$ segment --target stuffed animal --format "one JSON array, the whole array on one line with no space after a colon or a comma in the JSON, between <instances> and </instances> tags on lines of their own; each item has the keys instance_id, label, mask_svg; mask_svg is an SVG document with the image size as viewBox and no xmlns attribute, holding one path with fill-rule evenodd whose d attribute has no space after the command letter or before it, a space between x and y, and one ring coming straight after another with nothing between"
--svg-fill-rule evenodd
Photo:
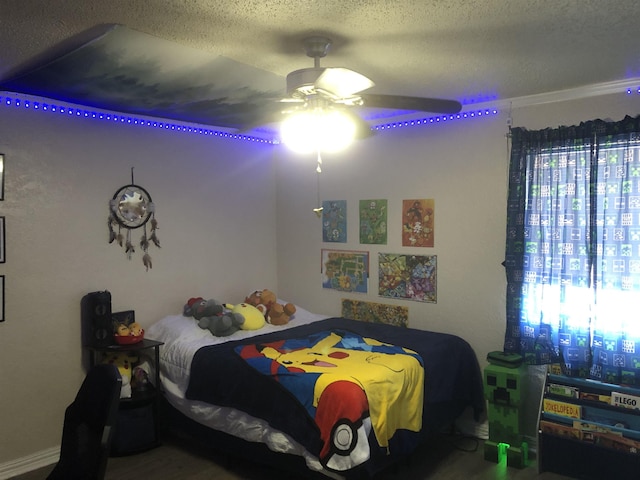
<instances>
[{"instance_id":1,"label":"stuffed animal","mask_svg":"<svg viewBox=\"0 0 640 480\"><path fill-rule=\"evenodd\" d=\"M142 328L140 324L136 322L134 322L128 325L124 323L117 324L115 331L115 334L119 336L140 336L144 333Z\"/></svg>"},{"instance_id":2,"label":"stuffed animal","mask_svg":"<svg viewBox=\"0 0 640 480\"><path fill-rule=\"evenodd\" d=\"M267 322L274 325L283 325L289 322L291 317L295 314L296 310L295 304L288 303L284 305L275 303L269 310L267 316Z\"/></svg>"},{"instance_id":3,"label":"stuffed animal","mask_svg":"<svg viewBox=\"0 0 640 480\"><path fill-rule=\"evenodd\" d=\"M218 315L223 312L223 306L214 299L205 300L203 297L192 297L187 302L183 308L183 312L184 316L193 317L199 320L201 318L205 316Z\"/></svg>"},{"instance_id":4,"label":"stuffed animal","mask_svg":"<svg viewBox=\"0 0 640 480\"><path fill-rule=\"evenodd\" d=\"M134 322L129 325L130 335L134 336L138 336L143 335L144 331L139 323L135 322Z\"/></svg>"},{"instance_id":5,"label":"stuffed animal","mask_svg":"<svg viewBox=\"0 0 640 480\"><path fill-rule=\"evenodd\" d=\"M227 336L231 335L240 329L245 322L245 318L241 315L236 313L226 311L223 305L219 303L214 299L204 300L202 297L190 298L183 308L184 316L191 316L198 321L198 326L203 329L207 329L215 336Z\"/></svg>"},{"instance_id":6,"label":"stuffed animal","mask_svg":"<svg viewBox=\"0 0 640 480\"><path fill-rule=\"evenodd\" d=\"M255 291L245 298L245 302L258 308L263 314L267 322L276 325L283 325L289 322L291 317L296 313L296 306L290 303L284 304L277 303L277 297L275 293L267 289Z\"/></svg>"},{"instance_id":7,"label":"stuffed animal","mask_svg":"<svg viewBox=\"0 0 640 480\"><path fill-rule=\"evenodd\" d=\"M198 322L198 326L203 329L207 329L215 336L219 336L219 337L231 335L242 328L246 320L241 315L233 313L225 313L220 315L208 316L202 317Z\"/></svg>"},{"instance_id":8,"label":"stuffed animal","mask_svg":"<svg viewBox=\"0 0 640 480\"><path fill-rule=\"evenodd\" d=\"M242 330L256 330L262 328L265 324L265 318L262 312L255 307L247 303L240 303L236 305L225 304L226 308L230 309L232 313L243 317L244 321L240 327Z\"/></svg>"},{"instance_id":9,"label":"stuffed animal","mask_svg":"<svg viewBox=\"0 0 640 480\"><path fill-rule=\"evenodd\" d=\"M103 358L102 363L111 364L116 365L121 376L122 380L120 398L130 398L132 391L131 382L133 365L139 361L138 357L132 354L124 352L108 353Z\"/></svg>"}]
</instances>

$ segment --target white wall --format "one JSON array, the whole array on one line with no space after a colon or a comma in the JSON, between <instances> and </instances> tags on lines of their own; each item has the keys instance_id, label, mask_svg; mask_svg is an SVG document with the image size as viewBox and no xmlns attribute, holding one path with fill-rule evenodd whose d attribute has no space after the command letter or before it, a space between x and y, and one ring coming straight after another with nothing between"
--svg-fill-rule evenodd
<instances>
[{"instance_id":1,"label":"white wall","mask_svg":"<svg viewBox=\"0 0 640 480\"><path fill-rule=\"evenodd\" d=\"M275 180L273 146L106 122L4 106L0 107L0 153L5 153L5 200L0 203L0 214L6 217L6 264L0 264L0 275L5 275L5 320L0 327L0 464L59 444L64 410L73 398L82 379L80 329L80 301L87 292L108 289L112 292L113 311L134 309L143 327L168 314L180 313L186 300L195 295L233 303L243 301L246 294L258 285L276 289ZM150 248L154 267L146 273L138 250L130 262L120 247L107 242L108 203L118 188L131 182L131 170L134 166L135 182L148 190L156 205L161 249ZM139 239L141 233L135 230L133 239Z\"/></svg>"},{"instance_id":2,"label":"white wall","mask_svg":"<svg viewBox=\"0 0 640 480\"><path fill-rule=\"evenodd\" d=\"M473 339L478 352L490 345L493 350L501 348L501 336L495 334L503 328L504 287L501 263L504 249L504 209L506 190L506 145L504 116L480 120L468 120L424 127L406 128L382 133L359 143L345 154L324 156L320 185L322 200L347 200L347 244L322 243L321 220L311 211L316 203L316 176L313 156L283 159L279 165L278 210L279 288L287 296L299 298L313 310L339 315L341 298L358 298L408 306L410 327L453 333ZM438 256L437 303L432 304L377 298L378 252L432 254ZM370 276L368 296L321 289L320 251L322 247L370 251ZM401 247L401 200L413 198L435 198L435 248ZM358 203L360 199L388 199L388 245L359 245Z\"/></svg>"}]
</instances>

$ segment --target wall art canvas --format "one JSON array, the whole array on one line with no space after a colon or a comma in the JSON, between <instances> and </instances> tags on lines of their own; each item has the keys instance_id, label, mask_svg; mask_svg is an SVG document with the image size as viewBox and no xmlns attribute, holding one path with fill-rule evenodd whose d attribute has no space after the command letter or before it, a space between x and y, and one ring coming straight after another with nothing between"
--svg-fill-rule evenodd
<instances>
[{"instance_id":1,"label":"wall art canvas","mask_svg":"<svg viewBox=\"0 0 640 480\"><path fill-rule=\"evenodd\" d=\"M0 215L0 263L6 263L6 243L5 222L5 217Z\"/></svg>"},{"instance_id":2,"label":"wall art canvas","mask_svg":"<svg viewBox=\"0 0 640 480\"><path fill-rule=\"evenodd\" d=\"M376 200L360 200L359 204L360 224L360 244L378 244L387 245L387 199L378 199Z\"/></svg>"},{"instance_id":3,"label":"wall art canvas","mask_svg":"<svg viewBox=\"0 0 640 480\"><path fill-rule=\"evenodd\" d=\"M323 242L343 243L347 243L347 204L346 200L322 201L322 216Z\"/></svg>"},{"instance_id":4,"label":"wall art canvas","mask_svg":"<svg viewBox=\"0 0 640 480\"><path fill-rule=\"evenodd\" d=\"M55 59L0 83L1 90L26 93L77 104L135 115L142 115L232 129L247 129L256 125L256 118L260 115L270 118L280 112L283 107L277 101L283 96L285 77L231 59L213 52L193 48L120 25L103 24L94 28L73 39L73 47Z\"/></svg>"},{"instance_id":5,"label":"wall art canvas","mask_svg":"<svg viewBox=\"0 0 640 480\"><path fill-rule=\"evenodd\" d=\"M408 327L408 307L374 302L349 299L342 299L342 317L373 323L382 323L404 327Z\"/></svg>"},{"instance_id":6,"label":"wall art canvas","mask_svg":"<svg viewBox=\"0 0 640 480\"><path fill-rule=\"evenodd\" d=\"M4 275L0 275L0 322L6 321L5 320L5 277Z\"/></svg>"},{"instance_id":7,"label":"wall art canvas","mask_svg":"<svg viewBox=\"0 0 640 480\"><path fill-rule=\"evenodd\" d=\"M434 218L435 212L434 199L412 199L410 200L403 200L402 213L402 246L421 247L434 247Z\"/></svg>"},{"instance_id":8,"label":"wall art canvas","mask_svg":"<svg viewBox=\"0 0 640 480\"><path fill-rule=\"evenodd\" d=\"M437 303L437 255L421 255L399 254L379 253L378 259L379 287L379 296L384 297L404 299L429 303Z\"/></svg>"},{"instance_id":9,"label":"wall art canvas","mask_svg":"<svg viewBox=\"0 0 640 480\"><path fill-rule=\"evenodd\" d=\"M322 249L321 256L321 261L322 283L323 288L332 289L346 292L367 293L368 289L369 267L369 252L326 249Z\"/></svg>"},{"instance_id":10,"label":"wall art canvas","mask_svg":"<svg viewBox=\"0 0 640 480\"><path fill-rule=\"evenodd\" d=\"M0 154L0 200L4 200L4 154Z\"/></svg>"}]
</instances>

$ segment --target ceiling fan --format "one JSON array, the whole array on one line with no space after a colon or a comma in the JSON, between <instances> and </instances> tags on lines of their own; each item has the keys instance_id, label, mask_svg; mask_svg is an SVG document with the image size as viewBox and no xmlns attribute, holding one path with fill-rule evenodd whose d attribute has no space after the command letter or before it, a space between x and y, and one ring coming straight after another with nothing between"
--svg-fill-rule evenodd
<instances>
[{"instance_id":1,"label":"ceiling fan","mask_svg":"<svg viewBox=\"0 0 640 480\"><path fill-rule=\"evenodd\" d=\"M320 59L326 56L332 43L329 38L322 36L310 36L303 41L307 56L314 58L314 67L292 71L286 76L287 95L281 102L292 104L291 107L283 109L284 115L298 110L319 108L332 109L343 107L364 107L451 114L461 111L461 104L457 101L453 100L397 95L371 94L361 93L375 85L373 81L361 74L346 68L320 67ZM356 136L364 137L372 134L371 128L363 119L351 112L347 108L343 108L343 113L349 115L356 124L357 131Z\"/></svg>"}]
</instances>

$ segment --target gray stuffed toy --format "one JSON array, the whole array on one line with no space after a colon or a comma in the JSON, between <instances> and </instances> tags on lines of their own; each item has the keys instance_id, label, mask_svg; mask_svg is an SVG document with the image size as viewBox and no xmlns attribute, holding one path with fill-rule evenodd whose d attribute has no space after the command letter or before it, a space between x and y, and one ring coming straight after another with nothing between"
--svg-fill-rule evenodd
<instances>
[{"instance_id":1,"label":"gray stuffed toy","mask_svg":"<svg viewBox=\"0 0 640 480\"><path fill-rule=\"evenodd\" d=\"M243 316L237 313L233 313L226 311L222 304L213 299L205 300L201 298L193 298L188 301L184 308L183 312L185 316L191 316L198 320L198 326L203 329L207 329L215 336L228 336L234 333L240 329L245 320Z\"/></svg>"}]
</instances>

